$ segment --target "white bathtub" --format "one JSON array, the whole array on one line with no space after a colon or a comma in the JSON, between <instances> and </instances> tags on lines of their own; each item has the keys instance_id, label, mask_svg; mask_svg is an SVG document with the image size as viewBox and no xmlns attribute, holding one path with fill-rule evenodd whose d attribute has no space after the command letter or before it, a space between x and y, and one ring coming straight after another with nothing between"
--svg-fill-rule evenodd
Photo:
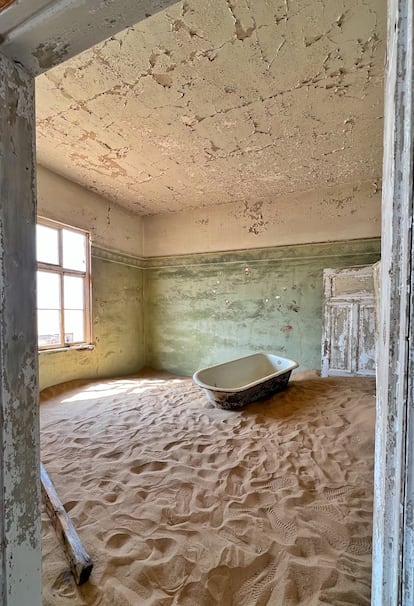
<instances>
[{"instance_id":1,"label":"white bathtub","mask_svg":"<svg viewBox=\"0 0 414 606\"><path fill-rule=\"evenodd\" d=\"M193 379L196 384L205 390L209 398L216 406L226 409L239 409L249 403L282 390L287 386L291 373L299 365L294 361L271 354L258 353L199 370L193 375Z\"/></svg>"}]
</instances>

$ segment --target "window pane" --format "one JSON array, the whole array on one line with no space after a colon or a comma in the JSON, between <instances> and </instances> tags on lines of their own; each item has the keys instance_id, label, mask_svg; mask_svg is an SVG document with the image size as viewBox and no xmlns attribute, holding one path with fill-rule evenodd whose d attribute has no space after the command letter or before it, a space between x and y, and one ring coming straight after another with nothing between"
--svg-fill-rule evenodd
<instances>
[{"instance_id":1,"label":"window pane","mask_svg":"<svg viewBox=\"0 0 414 606\"><path fill-rule=\"evenodd\" d=\"M55 264L59 264L58 239L58 230L42 225L36 225L36 232L37 260L40 262Z\"/></svg>"},{"instance_id":2,"label":"window pane","mask_svg":"<svg viewBox=\"0 0 414 606\"><path fill-rule=\"evenodd\" d=\"M63 268L86 271L86 236L80 233L62 229L63 245Z\"/></svg>"},{"instance_id":3,"label":"window pane","mask_svg":"<svg viewBox=\"0 0 414 606\"><path fill-rule=\"evenodd\" d=\"M65 343L80 342L85 342L84 331L84 314L83 310L64 310L65 334Z\"/></svg>"},{"instance_id":4,"label":"window pane","mask_svg":"<svg viewBox=\"0 0 414 606\"><path fill-rule=\"evenodd\" d=\"M52 309L56 310L60 309L60 275L56 273L41 271L37 271L37 307L40 309Z\"/></svg>"},{"instance_id":5,"label":"window pane","mask_svg":"<svg viewBox=\"0 0 414 606\"><path fill-rule=\"evenodd\" d=\"M59 344L61 343L60 321L60 312L57 310L38 310L38 346L43 346Z\"/></svg>"},{"instance_id":6,"label":"window pane","mask_svg":"<svg viewBox=\"0 0 414 606\"><path fill-rule=\"evenodd\" d=\"M66 310L72 309L79 310L84 308L84 278L80 277L68 276L64 276L64 306Z\"/></svg>"}]
</instances>

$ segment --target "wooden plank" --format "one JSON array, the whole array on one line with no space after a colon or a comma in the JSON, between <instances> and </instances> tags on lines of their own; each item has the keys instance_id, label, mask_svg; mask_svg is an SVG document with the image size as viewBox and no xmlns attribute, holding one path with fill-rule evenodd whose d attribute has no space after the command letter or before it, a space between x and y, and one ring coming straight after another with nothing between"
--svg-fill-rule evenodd
<instances>
[{"instance_id":1,"label":"wooden plank","mask_svg":"<svg viewBox=\"0 0 414 606\"><path fill-rule=\"evenodd\" d=\"M51 481L43 464L41 464L41 478L42 494L46 508L58 536L62 538L65 551L68 558L73 575L77 584L80 585L88 580L92 570L93 564L91 559L84 548L70 518L64 508Z\"/></svg>"}]
</instances>

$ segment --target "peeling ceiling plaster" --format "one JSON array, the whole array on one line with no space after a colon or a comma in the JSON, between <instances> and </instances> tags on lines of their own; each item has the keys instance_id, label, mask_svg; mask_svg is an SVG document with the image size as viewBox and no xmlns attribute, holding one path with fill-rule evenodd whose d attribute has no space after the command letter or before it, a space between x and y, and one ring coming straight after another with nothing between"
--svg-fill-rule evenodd
<instances>
[{"instance_id":1,"label":"peeling ceiling plaster","mask_svg":"<svg viewBox=\"0 0 414 606\"><path fill-rule=\"evenodd\" d=\"M36 78L38 161L52 170L142 215L241 201L249 205L293 192L312 190L329 185L380 181L382 157L383 84L386 0L184 0Z\"/></svg>"}]
</instances>

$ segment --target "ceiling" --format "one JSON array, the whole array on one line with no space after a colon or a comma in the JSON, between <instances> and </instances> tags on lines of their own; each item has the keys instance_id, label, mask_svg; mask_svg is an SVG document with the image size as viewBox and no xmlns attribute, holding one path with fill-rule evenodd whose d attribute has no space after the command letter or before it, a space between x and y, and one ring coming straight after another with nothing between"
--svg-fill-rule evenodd
<instances>
[{"instance_id":1,"label":"ceiling","mask_svg":"<svg viewBox=\"0 0 414 606\"><path fill-rule=\"evenodd\" d=\"M250 203L268 201L292 192L307 191L334 184L380 182L382 157L383 75L384 71L386 0L320 0L183 0L36 78L38 161L48 168L137 213L147 215L239 201Z\"/></svg>"}]
</instances>

